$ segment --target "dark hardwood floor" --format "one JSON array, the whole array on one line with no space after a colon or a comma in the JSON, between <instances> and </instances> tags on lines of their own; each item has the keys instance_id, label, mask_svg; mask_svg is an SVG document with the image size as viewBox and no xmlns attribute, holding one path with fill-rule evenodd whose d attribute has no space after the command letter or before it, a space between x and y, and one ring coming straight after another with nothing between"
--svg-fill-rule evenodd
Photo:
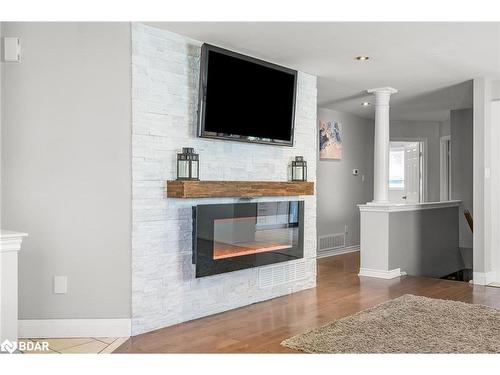
<instances>
[{"instance_id":1,"label":"dark hardwood floor","mask_svg":"<svg viewBox=\"0 0 500 375\"><path fill-rule=\"evenodd\" d=\"M280 346L280 342L289 337L320 326L332 321L405 294L413 294L436 298L457 300L500 308L500 288L476 286L463 282L408 276L390 280L377 279L357 276L359 265L359 252L318 260L317 288L304 291L169 327L133 337L116 350L115 353L204 353L223 352L266 353L293 352Z\"/></svg>"}]
</instances>

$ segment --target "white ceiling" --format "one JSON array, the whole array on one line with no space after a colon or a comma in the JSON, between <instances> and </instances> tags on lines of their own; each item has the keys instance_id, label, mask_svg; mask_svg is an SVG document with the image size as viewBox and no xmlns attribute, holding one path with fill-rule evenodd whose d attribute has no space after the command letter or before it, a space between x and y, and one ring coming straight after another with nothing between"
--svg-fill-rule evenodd
<instances>
[{"instance_id":1,"label":"white ceiling","mask_svg":"<svg viewBox=\"0 0 500 375\"><path fill-rule=\"evenodd\" d=\"M342 22L320 23L289 22L251 23L234 22L226 23L172 23L163 22L150 24L205 42L223 47L313 74L318 76L318 106L349 112L368 118L373 118L373 107L361 107L360 102L372 100L364 93L367 88L390 86L400 90L391 100L391 118L398 120L439 121L447 119L449 109L468 108L472 107L472 83L467 81L477 77L487 77L500 80L500 23L370 23ZM369 55L371 60L362 63L353 58L359 55Z\"/></svg>"}]
</instances>

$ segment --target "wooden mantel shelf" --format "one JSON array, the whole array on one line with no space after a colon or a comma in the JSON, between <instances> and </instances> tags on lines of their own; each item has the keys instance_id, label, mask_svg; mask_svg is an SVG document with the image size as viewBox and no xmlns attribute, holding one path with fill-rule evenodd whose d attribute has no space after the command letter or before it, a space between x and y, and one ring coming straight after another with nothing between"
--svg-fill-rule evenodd
<instances>
[{"instance_id":1,"label":"wooden mantel shelf","mask_svg":"<svg viewBox=\"0 0 500 375\"><path fill-rule=\"evenodd\" d=\"M167 182L167 197L174 198L205 198L228 197L241 197L248 198L270 196L289 196L314 195L314 182L294 182L256 181L181 181L173 180Z\"/></svg>"}]
</instances>

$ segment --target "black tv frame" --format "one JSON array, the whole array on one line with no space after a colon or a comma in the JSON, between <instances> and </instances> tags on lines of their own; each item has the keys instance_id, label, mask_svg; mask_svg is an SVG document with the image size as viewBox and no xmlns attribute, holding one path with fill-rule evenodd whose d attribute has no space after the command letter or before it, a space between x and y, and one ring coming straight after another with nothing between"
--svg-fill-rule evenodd
<instances>
[{"instance_id":1,"label":"black tv frame","mask_svg":"<svg viewBox=\"0 0 500 375\"><path fill-rule=\"evenodd\" d=\"M204 138L238 141L242 142L263 144L292 147L294 143L294 136L295 116L296 104L297 82L297 71L265 61L224 49L219 47L204 43L201 48L200 74L199 87L198 110L198 136ZM291 129L291 137L290 141L281 140L240 135L234 135L211 132L205 130L205 116L207 76L209 54L210 50L216 52L247 61L280 71L288 73L294 76L294 86L292 110Z\"/></svg>"}]
</instances>

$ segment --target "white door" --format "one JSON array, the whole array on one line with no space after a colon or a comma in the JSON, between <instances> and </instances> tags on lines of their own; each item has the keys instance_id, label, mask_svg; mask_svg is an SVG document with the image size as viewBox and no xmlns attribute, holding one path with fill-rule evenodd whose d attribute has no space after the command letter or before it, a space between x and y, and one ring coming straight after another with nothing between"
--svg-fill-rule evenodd
<instances>
[{"instance_id":1,"label":"white door","mask_svg":"<svg viewBox=\"0 0 500 375\"><path fill-rule=\"evenodd\" d=\"M421 172L422 158L421 147L421 142L391 142L390 146L389 179L389 198L391 203L419 203L421 199L423 189Z\"/></svg>"},{"instance_id":2,"label":"white door","mask_svg":"<svg viewBox=\"0 0 500 375\"><path fill-rule=\"evenodd\" d=\"M402 197L409 203L416 203L420 202L421 181L420 170L421 159L420 144L419 142L413 142L405 144L405 158L404 162L405 168L405 197Z\"/></svg>"}]
</instances>

